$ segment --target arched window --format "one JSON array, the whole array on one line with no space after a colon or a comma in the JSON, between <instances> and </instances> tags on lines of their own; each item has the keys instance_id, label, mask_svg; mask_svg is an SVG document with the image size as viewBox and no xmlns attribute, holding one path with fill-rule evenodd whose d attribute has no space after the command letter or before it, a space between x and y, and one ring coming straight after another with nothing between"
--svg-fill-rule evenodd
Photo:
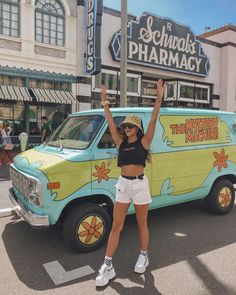
<instances>
[{"instance_id":1,"label":"arched window","mask_svg":"<svg viewBox=\"0 0 236 295\"><path fill-rule=\"evenodd\" d=\"M35 23L35 35L36 41L49 44L60 46L64 46L65 32L65 12L63 7L59 1L55 0L39 0L36 2Z\"/></svg>"},{"instance_id":2,"label":"arched window","mask_svg":"<svg viewBox=\"0 0 236 295\"><path fill-rule=\"evenodd\" d=\"M20 19L19 21L20 15L20 4L19 6L20 0L0 0L0 34L6 35L8 36L19 37L19 27Z\"/></svg>"}]
</instances>

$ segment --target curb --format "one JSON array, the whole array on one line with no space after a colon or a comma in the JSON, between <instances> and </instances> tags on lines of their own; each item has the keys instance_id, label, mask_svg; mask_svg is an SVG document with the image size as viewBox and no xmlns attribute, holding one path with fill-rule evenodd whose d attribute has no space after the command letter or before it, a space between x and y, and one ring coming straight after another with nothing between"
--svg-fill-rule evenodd
<instances>
[{"instance_id":1,"label":"curb","mask_svg":"<svg viewBox=\"0 0 236 295\"><path fill-rule=\"evenodd\" d=\"M9 216L16 215L15 208L3 208L1 209L0 210L0 218L8 217Z\"/></svg>"}]
</instances>

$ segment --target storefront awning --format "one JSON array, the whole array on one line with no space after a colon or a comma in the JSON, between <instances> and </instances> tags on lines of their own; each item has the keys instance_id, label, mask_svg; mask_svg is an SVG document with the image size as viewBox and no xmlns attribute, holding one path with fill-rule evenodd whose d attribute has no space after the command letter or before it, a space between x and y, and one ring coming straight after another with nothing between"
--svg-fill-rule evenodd
<instances>
[{"instance_id":1,"label":"storefront awning","mask_svg":"<svg viewBox=\"0 0 236 295\"><path fill-rule=\"evenodd\" d=\"M32 101L32 97L31 97L29 92L27 88L26 87L22 87L12 86L1 85L0 88L0 99L9 100L27 101Z\"/></svg>"},{"instance_id":2,"label":"storefront awning","mask_svg":"<svg viewBox=\"0 0 236 295\"><path fill-rule=\"evenodd\" d=\"M31 89L35 96L37 101L42 102L56 103L67 104L71 104L76 102L76 100L72 93L72 92L67 91L51 90L41 89L33 88Z\"/></svg>"}]
</instances>

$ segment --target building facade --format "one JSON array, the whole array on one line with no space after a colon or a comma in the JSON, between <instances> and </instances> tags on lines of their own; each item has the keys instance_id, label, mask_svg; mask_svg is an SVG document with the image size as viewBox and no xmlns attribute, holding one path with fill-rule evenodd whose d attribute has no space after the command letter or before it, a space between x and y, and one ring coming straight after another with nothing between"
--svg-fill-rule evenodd
<instances>
[{"instance_id":1,"label":"building facade","mask_svg":"<svg viewBox=\"0 0 236 295\"><path fill-rule=\"evenodd\" d=\"M128 15L129 23L127 27L128 34L127 97L129 106L150 106L154 103L156 95L156 80L160 78L166 82L166 88L163 106L172 107L218 109L228 111L236 111L236 39L236 26L230 25L196 37L188 26L180 24L168 18L155 16L149 12L137 17L132 15ZM101 83L106 85L109 99L113 106L119 106L119 86L120 64L119 60L121 16L119 11L104 7L102 16L101 35L101 56L102 66L101 73L94 75L85 75L83 83L79 83L78 99L82 108L95 108L100 107L99 95ZM84 1L79 1L78 11L78 33L86 45L86 31L84 27L87 15ZM80 62L80 76L83 77L86 64L86 48L78 47L78 58ZM154 37L148 39L148 35ZM178 45L174 45L175 40Z\"/></svg>"},{"instance_id":2,"label":"building facade","mask_svg":"<svg viewBox=\"0 0 236 295\"><path fill-rule=\"evenodd\" d=\"M236 112L236 25L230 24L221 28L202 34L200 37L210 41L218 43L220 54L218 61L220 68L219 87L218 94L220 99L219 102L219 109L223 110ZM216 58L215 56L211 56L212 59Z\"/></svg>"},{"instance_id":3,"label":"building facade","mask_svg":"<svg viewBox=\"0 0 236 295\"><path fill-rule=\"evenodd\" d=\"M29 142L30 146L34 146L40 142L40 129L41 125L40 120L41 116L47 116L54 130L70 112L76 110L76 50L77 42L76 37L77 10L75 1L55 0L0 0L0 7L1 18L0 25L0 126L6 119L12 127L12 141L18 146L19 143L18 136L23 131L29 134Z\"/></svg>"},{"instance_id":4,"label":"building facade","mask_svg":"<svg viewBox=\"0 0 236 295\"><path fill-rule=\"evenodd\" d=\"M33 146L40 143L40 117L46 114L54 130L61 123L68 113L93 108L100 108L100 84L106 84L108 96L112 106L119 106L120 92L120 37L121 15L119 11L104 7L95 20L96 13L95 9L102 5L102 1L88 0L0 0L0 127L4 120L8 120L12 127L12 140L16 147L19 145L18 135L23 131L29 134L29 145ZM152 106L156 96L156 81L161 78L166 82L166 86L163 106L172 107L218 109L236 112L236 27L232 24L196 37L188 26L176 22L166 17L160 17L147 12L140 16L128 15L129 22L127 28L128 38L127 94L128 106ZM100 53L97 60L102 69L95 74L85 73L89 63L88 56L96 52ZM98 28L101 32L99 39Z\"/></svg>"}]
</instances>

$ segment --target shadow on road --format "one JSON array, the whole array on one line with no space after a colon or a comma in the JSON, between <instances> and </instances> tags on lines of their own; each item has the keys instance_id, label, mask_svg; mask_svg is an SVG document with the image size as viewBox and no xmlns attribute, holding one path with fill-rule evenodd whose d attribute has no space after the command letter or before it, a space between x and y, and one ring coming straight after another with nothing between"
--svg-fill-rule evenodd
<instances>
[{"instance_id":1,"label":"shadow on road","mask_svg":"<svg viewBox=\"0 0 236 295\"><path fill-rule=\"evenodd\" d=\"M110 285L118 294L126 295L125 294L129 295L133 294L138 295L162 295L162 293L160 293L155 285L154 280L154 278L150 270L147 270L143 276L144 278L136 274L134 276L131 280L131 277L130 280L134 283L140 285L138 286L134 286L130 287L124 286L119 282L115 281Z\"/></svg>"},{"instance_id":2,"label":"shadow on road","mask_svg":"<svg viewBox=\"0 0 236 295\"><path fill-rule=\"evenodd\" d=\"M5 181L10 179L9 169L9 165L2 165L4 166L0 166L0 181Z\"/></svg>"},{"instance_id":3,"label":"shadow on road","mask_svg":"<svg viewBox=\"0 0 236 295\"><path fill-rule=\"evenodd\" d=\"M204 283L210 294L234 294L228 287L224 285L207 269L201 263L197 256L220 248L236 242L235 228L236 212L236 207L229 214L222 216L214 216L205 211L204 201L198 201L150 211L149 216L150 241L149 254L151 263L147 272L143 277L133 273L133 268L139 252L139 239L135 216L128 216L122 234L119 248L113 260L118 279L110 283L110 287L120 294L161 294L158 290L158 282L154 281L152 271L183 261L187 261L194 272ZM66 271L89 265L95 270L94 274L63 284L64 286L95 278L98 269L104 258L105 247L94 252L86 254L73 253L64 246L61 229L56 227L45 230L35 230L24 222L12 220L5 226L2 237L7 253L19 280L33 290L46 290L62 287L55 286L44 269L43 264L53 261L58 260ZM137 286L128 288L119 283L119 279L128 279Z\"/></svg>"}]
</instances>

